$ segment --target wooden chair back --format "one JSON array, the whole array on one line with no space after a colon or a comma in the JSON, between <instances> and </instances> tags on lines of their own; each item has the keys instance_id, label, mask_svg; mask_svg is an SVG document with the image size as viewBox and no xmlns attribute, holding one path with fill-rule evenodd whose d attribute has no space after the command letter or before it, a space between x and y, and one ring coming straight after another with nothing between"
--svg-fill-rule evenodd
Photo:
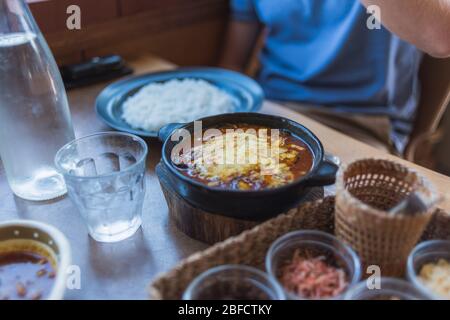
<instances>
[{"instance_id":1,"label":"wooden chair back","mask_svg":"<svg viewBox=\"0 0 450 320\"><path fill-rule=\"evenodd\" d=\"M405 151L404 157L408 160L429 167L433 167L432 160L432 145L434 144L438 127L445 112L450 102L450 58L444 59L439 59L433 58L428 55L424 57L420 70L419 76L421 83L421 96L415 121L409 144Z\"/></svg>"}]
</instances>

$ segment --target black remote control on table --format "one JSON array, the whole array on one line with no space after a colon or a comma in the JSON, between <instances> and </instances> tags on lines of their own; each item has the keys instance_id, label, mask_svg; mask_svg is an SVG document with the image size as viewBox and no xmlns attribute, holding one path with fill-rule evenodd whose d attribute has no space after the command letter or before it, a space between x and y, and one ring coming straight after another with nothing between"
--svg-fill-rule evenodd
<instances>
[{"instance_id":1,"label":"black remote control on table","mask_svg":"<svg viewBox=\"0 0 450 320\"><path fill-rule=\"evenodd\" d=\"M130 68L129 68L121 57L117 55L107 55L109 56L95 57L87 61L82 63L63 66L60 69L61 74L66 88L69 89L93 84L109 80L126 75L130 74L134 71Z\"/></svg>"}]
</instances>

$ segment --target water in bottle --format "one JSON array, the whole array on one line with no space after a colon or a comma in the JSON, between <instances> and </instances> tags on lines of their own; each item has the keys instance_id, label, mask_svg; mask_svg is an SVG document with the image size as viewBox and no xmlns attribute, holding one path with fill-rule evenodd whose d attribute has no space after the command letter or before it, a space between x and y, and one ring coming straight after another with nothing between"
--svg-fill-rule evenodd
<instances>
[{"instance_id":1,"label":"water in bottle","mask_svg":"<svg viewBox=\"0 0 450 320\"><path fill-rule=\"evenodd\" d=\"M53 57L44 39L36 25L27 6L23 0L0 0L0 156L11 188L17 196L30 200L47 200L66 194L66 189L63 178L56 171L54 164L54 157L59 148L74 138L67 98L62 81Z\"/></svg>"}]
</instances>

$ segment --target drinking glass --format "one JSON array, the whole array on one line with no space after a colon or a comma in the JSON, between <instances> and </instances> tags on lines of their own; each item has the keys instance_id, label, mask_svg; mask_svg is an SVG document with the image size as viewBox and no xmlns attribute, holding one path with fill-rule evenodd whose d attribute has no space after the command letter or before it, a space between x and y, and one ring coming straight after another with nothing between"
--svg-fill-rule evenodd
<instances>
[{"instance_id":1,"label":"drinking glass","mask_svg":"<svg viewBox=\"0 0 450 320\"><path fill-rule=\"evenodd\" d=\"M90 234L95 240L102 242L115 242L128 238L138 230L141 224L141 218L145 189L145 166L147 151L147 144L140 138L130 134L111 132L105 132L88 136L72 141L60 149L56 155L55 162L57 169L63 174L70 197L80 212L86 223Z\"/></svg>"}]
</instances>

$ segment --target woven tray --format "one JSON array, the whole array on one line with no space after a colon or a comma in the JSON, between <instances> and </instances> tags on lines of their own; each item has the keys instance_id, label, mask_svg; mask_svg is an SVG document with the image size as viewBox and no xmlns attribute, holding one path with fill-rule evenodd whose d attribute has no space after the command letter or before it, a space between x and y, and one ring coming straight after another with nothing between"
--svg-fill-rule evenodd
<instances>
[{"instance_id":1,"label":"woven tray","mask_svg":"<svg viewBox=\"0 0 450 320\"><path fill-rule=\"evenodd\" d=\"M169 272L162 274L155 279L149 288L150 299L176 300L181 299L183 293L191 281L201 273L213 267L226 264L239 264L252 266L264 270L265 256L271 244L279 237L289 232L301 229L314 229L334 234L334 197L329 197L322 200L303 204L299 207L240 234L205 250L192 255L181 262ZM439 238L450 238L450 215L440 211L430 224L439 223L439 226L431 225L427 228L426 239ZM434 234L434 230L438 230L439 234Z\"/></svg>"}]
</instances>

